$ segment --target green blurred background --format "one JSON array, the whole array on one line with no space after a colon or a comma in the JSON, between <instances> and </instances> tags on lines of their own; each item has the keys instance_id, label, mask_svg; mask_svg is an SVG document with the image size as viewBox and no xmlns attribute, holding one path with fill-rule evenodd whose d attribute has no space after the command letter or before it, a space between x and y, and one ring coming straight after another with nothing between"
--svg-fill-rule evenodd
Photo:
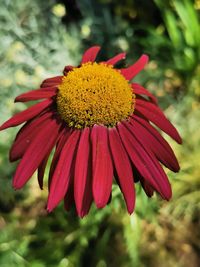
<instances>
[{"instance_id":1,"label":"green blurred background","mask_svg":"<svg viewBox=\"0 0 200 267\"><path fill-rule=\"evenodd\" d=\"M131 216L127 214L123 199L118 189L114 184L112 202L104 210L97 210L93 206L89 215L82 220L76 217L73 210L69 213L64 212L62 203L52 214L47 214L45 210L47 187L42 191L39 190L35 175L23 190L15 192L11 187L11 181L16 165L8 162L8 151L18 129L10 129L0 133L0 267L41 267L45 266L72 267L158 267L200 267L200 203L200 169L199 165L200 153L200 48L200 1L184 0L163 1L159 0L104 0L58 1L0 0L0 124L13 114L24 109L26 104L14 104L13 100L18 94L38 87L42 79L60 74L64 65L79 64L83 51L94 44L102 45L102 49L98 59L103 60L122 51L128 52L126 64L134 62L143 53L150 55L150 62L146 68L136 79L158 97L160 105L166 114L179 130L183 138L183 146L177 145L166 137L172 145L180 162L181 170L177 175L167 171L173 188L173 199L169 202L161 201L158 196L148 199L137 184L137 200L135 213Z\"/></svg>"}]
</instances>

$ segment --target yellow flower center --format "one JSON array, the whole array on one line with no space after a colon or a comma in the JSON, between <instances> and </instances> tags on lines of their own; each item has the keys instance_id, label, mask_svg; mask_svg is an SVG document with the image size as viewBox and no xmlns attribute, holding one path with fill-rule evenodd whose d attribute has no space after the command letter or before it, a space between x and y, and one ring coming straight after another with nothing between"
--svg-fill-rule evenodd
<instances>
[{"instance_id":1,"label":"yellow flower center","mask_svg":"<svg viewBox=\"0 0 200 267\"><path fill-rule=\"evenodd\" d=\"M57 105L58 112L65 121L69 127L74 127L80 129L86 127L90 127L96 124L111 127L115 126L119 121L126 120L134 112L135 96L130 85L126 79L121 75L120 71L115 69L110 65L94 63L89 62L89 63L84 64L79 68L75 68L63 77L61 84L58 86Z\"/></svg>"}]
</instances>

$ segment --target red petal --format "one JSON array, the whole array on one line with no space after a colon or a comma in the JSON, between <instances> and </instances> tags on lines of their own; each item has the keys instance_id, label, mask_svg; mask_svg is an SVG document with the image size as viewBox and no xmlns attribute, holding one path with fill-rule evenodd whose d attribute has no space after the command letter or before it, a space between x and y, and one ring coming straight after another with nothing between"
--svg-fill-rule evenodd
<instances>
[{"instance_id":1,"label":"red petal","mask_svg":"<svg viewBox=\"0 0 200 267\"><path fill-rule=\"evenodd\" d=\"M164 199L169 199L171 196L171 187L167 177L165 173L160 165L150 152L146 150L146 148L137 140L135 136L131 135L131 134L128 129L121 124L119 124L118 127L122 140L129 155L133 163L139 172L147 181L150 184L159 192Z\"/></svg>"},{"instance_id":2,"label":"red petal","mask_svg":"<svg viewBox=\"0 0 200 267\"><path fill-rule=\"evenodd\" d=\"M66 128L64 128L63 132L62 132L58 141L57 144L53 158L51 164L49 172L48 186L50 190L50 186L53 175L57 164L61 153L64 146L67 140L71 134L71 133L70 129Z\"/></svg>"},{"instance_id":3,"label":"red petal","mask_svg":"<svg viewBox=\"0 0 200 267\"><path fill-rule=\"evenodd\" d=\"M126 58L126 53L121 53L117 55L106 61L105 63L108 64L114 65L120 61Z\"/></svg>"},{"instance_id":4,"label":"red petal","mask_svg":"<svg viewBox=\"0 0 200 267\"><path fill-rule=\"evenodd\" d=\"M65 67L63 71L63 74L66 76L70 70L71 71L72 71L74 67L70 65L69 65L65 66Z\"/></svg>"},{"instance_id":5,"label":"red petal","mask_svg":"<svg viewBox=\"0 0 200 267\"><path fill-rule=\"evenodd\" d=\"M132 83L133 92L138 95L145 95L149 97L152 102L156 104L158 103L156 97L151 94L150 92L140 85L136 83Z\"/></svg>"},{"instance_id":6,"label":"red petal","mask_svg":"<svg viewBox=\"0 0 200 267\"><path fill-rule=\"evenodd\" d=\"M94 62L98 53L100 49L100 46L94 46L92 47L87 50L86 51L83 55L81 63L84 64L82 63L90 62Z\"/></svg>"},{"instance_id":7,"label":"red petal","mask_svg":"<svg viewBox=\"0 0 200 267\"><path fill-rule=\"evenodd\" d=\"M43 180L45 172L45 170L49 157L51 153L51 151L50 151L43 160L38 168L38 183L41 189L43 189ZM64 130L63 130L59 133L58 140L62 137Z\"/></svg>"},{"instance_id":8,"label":"red petal","mask_svg":"<svg viewBox=\"0 0 200 267\"><path fill-rule=\"evenodd\" d=\"M43 189L43 181L45 170L48 160L50 153L42 160L42 161L38 168L38 183L40 187L40 189Z\"/></svg>"},{"instance_id":9,"label":"red petal","mask_svg":"<svg viewBox=\"0 0 200 267\"><path fill-rule=\"evenodd\" d=\"M93 179L93 196L97 207L99 208L103 208L107 203L109 199L112 187L113 172L113 168L109 149L108 140L108 134L107 130L108 129L103 126L101 126L95 125L92 129L91 139L92 143L92 157Z\"/></svg>"},{"instance_id":10,"label":"red petal","mask_svg":"<svg viewBox=\"0 0 200 267\"><path fill-rule=\"evenodd\" d=\"M139 147L142 157L145 158L144 155L144 153L148 155L149 159L148 160L149 168L152 168L152 175L155 177L157 177L156 180L160 187L162 187L163 191L164 192L160 191L161 196L165 199L168 200L171 198L172 193L170 184L167 176L163 169L157 160L149 149L144 145L143 141L140 140L135 132L132 134L135 136L133 145L134 144L138 142L140 146ZM127 128L130 132L131 131L128 126L126 123Z\"/></svg>"},{"instance_id":11,"label":"red petal","mask_svg":"<svg viewBox=\"0 0 200 267\"><path fill-rule=\"evenodd\" d=\"M133 145L131 142L132 138L127 130L122 124L118 124L118 130L123 144L133 164L141 175L148 178L153 186L154 187L158 190L160 190L159 189L150 172L150 170L148 170L142 158L141 158L139 153L137 153L137 149Z\"/></svg>"},{"instance_id":12,"label":"red petal","mask_svg":"<svg viewBox=\"0 0 200 267\"><path fill-rule=\"evenodd\" d=\"M175 172L179 171L180 168L177 160L172 150L166 141L149 123L142 119L137 116L134 116L130 121L132 125L132 129L145 145L150 148L153 153L155 154L159 161L160 161L168 168ZM157 132L156 136L153 132ZM151 129L153 128L153 131ZM156 137L159 136L158 138Z\"/></svg>"},{"instance_id":13,"label":"red petal","mask_svg":"<svg viewBox=\"0 0 200 267\"><path fill-rule=\"evenodd\" d=\"M60 84L62 81L63 76L57 76L55 77L49 78L44 80L40 86L42 88L51 87L55 87L55 86Z\"/></svg>"},{"instance_id":14,"label":"red petal","mask_svg":"<svg viewBox=\"0 0 200 267\"><path fill-rule=\"evenodd\" d=\"M48 121L48 123L44 124L43 130L38 133L37 137L33 140L28 148L25 153L17 168L13 181L13 187L17 189L21 188L30 178L41 163L42 161L45 157L51 151L55 144L58 137L59 131L60 126L59 128L57 121L52 119L53 120Z\"/></svg>"},{"instance_id":15,"label":"red petal","mask_svg":"<svg viewBox=\"0 0 200 267\"><path fill-rule=\"evenodd\" d=\"M49 176L49 189L50 191L50 186L52 179L53 174L61 153L62 151L62 149L71 133L71 130L64 128L64 130L58 142L51 165ZM73 159L73 161L71 169L71 179L70 179L68 188L64 198L64 207L66 211L69 211L71 207L74 203L74 183L73 179L74 173L74 160L76 159ZM72 173L73 171L73 175Z\"/></svg>"},{"instance_id":16,"label":"red petal","mask_svg":"<svg viewBox=\"0 0 200 267\"><path fill-rule=\"evenodd\" d=\"M39 117L37 117L31 121L27 122L20 130L17 135L15 140L10 150L10 153L9 158L11 162L15 161L21 158L22 157L29 146L31 142L37 135L37 133L43 129L43 123L49 121L51 116L52 116L52 113L48 112L43 114Z\"/></svg>"},{"instance_id":17,"label":"red petal","mask_svg":"<svg viewBox=\"0 0 200 267\"><path fill-rule=\"evenodd\" d=\"M158 107L151 103L150 102L139 99L136 99L136 110L138 111L149 120L153 122L156 125L162 130L175 140L177 143L181 144L182 142L182 140L179 134L175 128L167 118L166 118L164 114Z\"/></svg>"},{"instance_id":18,"label":"red petal","mask_svg":"<svg viewBox=\"0 0 200 267\"><path fill-rule=\"evenodd\" d=\"M79 215L82 219L85 215L87 215L90 209L92 202L93 198L92 189L92 159L91 154L89 158L88 169L88 176L86 182L84 196L84 201L83 199L84 206L83 204Z\"/></svg>"},{"instance_id":19,"label":"red petal","mask_svg":"<svg viewBox=\"0 0 200 267\"><path fill-rule=\"evenodd\" d=\"M74 202L74 191L73 184L72 182L69 186L69 187L66 194L64 198L64 207L66 211L69 211Z\"/></svg>"},{"instance_id":20,"label":"red petal","mask_svg":"<svg viewBox=\"0 0 200 267\"><path fill-rule=\"evenodd\" d=\"M131 80L132 79L142 70L143 70L144 66L148 63L149 57L146 55L142 55L137 62L130 66L130 67L122 69L121 70L122 75L124 75L124 76L127 80Z\"/></svg>"},{"instance_id":21,"label":"red petal","mask_svg":"<svg viewBox=\"0 0 200 267\"><path fill-rule=\"evenodd\" d=\"M92 201L92 194L91 175L89 167L88 169L90 150L90 139L89 141L90 129L86 128L82 131L78 147L75 166L74 187L74 194L77 212L82 218L82 209L83 211L86 204L90 206ZM86 190L90 192L90 194L86 194Z\"/></svg>"},{"instance_id":22,"label":"red petal","mask_svg":"<svg viewBox=\"0 0 200 267\"><path fill-rule=\"evenodd\" d=\"M3 130L7 128L16 126L23 123L28 120L29 120L38 115L45 109L50 106L53 102L52 100L48 99L32 106L25 110L16 114L11 118L4 123L0 128L0 130Z\"/></svg>"},{"instance_id":23,"label":"red petal","mask_svg":"<svg viewBox=\"0 0 200 267\"><path fill-rule=\"evenodd\" d=\"M30 101L37 100L45 98L50 98L56 95L57 88L55 87L51 87L49 88L41 89L29 91L29 92L22 94L15 98L15 102L25 102Z\"/></svg>"},{"instance_id":24,"label":"red petal","mask_svg":"<svg viewBox=\"0 0 200 267\"><path fill-rule=\"evenodd\" d=\"M64 198L64 207L66 211L69 211L71 207L75 204L74 195L74 183L75 167L75 160L76 162L75 155L72 161L71 169L70 171L71 175L67 191ZM77 152L77 145L74 153L74 156Z\"/></svg>"},{"instance_id":25,"label":"red petal","mask_svg":"<svg viewBox=\"0 0 200 267\"><path fill-rule=\"evenodd\" d=\"M135 195L134 180L132 172L131 163L130 165L129 159L125 150L122 144L118 133L116 129L114 128L110 128L109 131L109 141L112 154L112 156L117 174L118 174L120 187L125 199L128 211L131 214L133 212L135 204Z\"/></svg>"},{"instance_id":26,"label":"red petal","mask_svg":"<svg viewBox=\"0 0 200 267\"><path fill-rule=\"evenodd\" d=\"M71 173L71 169L74 156L76 148L80 134L80 131L76 130L75 129L68 139L64 146L60 155L60 157L53 175L52 180L50 186L50 190L48 198L47 210L50 212L55 208L64 197L68 189L69 183L70 183Z\"/></svg>"},{"instance_id":27,"label":"red petal","mask_svg":"<svg viewBox=\"0 0 200 267\"><path fill-rule=\"evenodd\" d=\"M147 182L143 179L140 180L140 181L143 188L145 192L148 197L152 197L154 192L153 188L147 183L149 182Z\"/></svg>"}]
</instances>

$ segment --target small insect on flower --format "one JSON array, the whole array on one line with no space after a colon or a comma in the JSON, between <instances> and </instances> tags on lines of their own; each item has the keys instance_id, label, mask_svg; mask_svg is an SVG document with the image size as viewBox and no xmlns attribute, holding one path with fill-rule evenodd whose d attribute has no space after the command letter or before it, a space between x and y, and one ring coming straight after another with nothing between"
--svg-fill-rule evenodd
<instances>
[{"instance_id":1,"label":"small insect on flower","mask_svg":"<svg viewBox=\"0 0 200 267\"><path fill-rule=\"evenodd\" d=\"M55 149L49 172L49 191L47 209L50 213L64 198L66 211L70 209L71 205L75 203L78 216L83 217L88 213L94 199L97 208L102 208L108 203L111 196L113 178L119 186L125 200L128 212L132 214L135 204L135 195L134 182L139 181L147 195L151 197L154 191L158 192L163 199L170 200L172 193L170 183L159 162L174 172L179 172L179 164L170 146L153 125L155 125L181 144L181 138L174 126L170 123L158 106L156 98L139 84L130 82L144 67L148 61L148 55L142 55L136 63L127 68L117 69L113 66L126 57L124 52L106 61L97 63L95 59L100 47L94 45L84 53L81 63L78 67L68 66L64 68L63 75L44 80L39 89L22 94L16 98L14 102L23 102L46 99L15 115L1 126L0 130L16 126L25 122L16 137L10 151L10 162L20 160L13 179L13 187L20 190L38 168L38 185L43 188L43 178L47 162L53 148Z\"/></svg>"}]
</instances>

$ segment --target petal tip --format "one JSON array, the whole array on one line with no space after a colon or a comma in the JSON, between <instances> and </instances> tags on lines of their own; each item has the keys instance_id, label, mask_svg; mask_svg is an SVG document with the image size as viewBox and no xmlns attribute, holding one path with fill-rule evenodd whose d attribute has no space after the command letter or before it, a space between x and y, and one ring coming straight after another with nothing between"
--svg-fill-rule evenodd
<instances>
[{"instance_id":1,"label":"petal tip","mask_svg":"<svg viewBox=\"0 0 200 267\"><path fill-rule=\"evenodd\" d=\"M48 204L47 205L46 209L48 213L51 213L53 211L54 207Z\"/></svg>"},{"instance_id":2,"label":"petal tip","mask_svg":"<svg viewBox=\"0 0 200 267\"><path fill-rule=\"evenodd\" d=\"M177 160L177 165L174 167L172 171L176 173L178 173L180 170L180 166Z\"/></svg>"},{"instance_id":3,"label":"petal tip","mask_svg":"<svg viewBox=\"0 0 200 267\"><path fill-rule=\"evenodd\" d=\"M165 196L164 194L163 198L168 201L172 198L172 194L171 185L168 192L165 192Z\"/></svg>"},{"instance_id":4,"label":"petal tip","mask_svg":"<svg viewBox=\"0 0 200 267\"><path fill-rule=\"evenodd\" d=\"M18 181L13 180L12 184L12 188L13 187L15 191L20 189L24 186L22 185L19 183L16 182Z\"/></svg>"},{"instance_id":5,"label":"petal tip","mask_svg":"<svg viewBox=\"0 0 200 267\"><path fill-rule=\"evenodd\" d=\"M4 130L6 127L5 128L3 123L0 127L0 131Z\"/></svg>"},{"instance_id":6,"label":"petal tip","mask_svg":"<svg viewBox=\"0 0 200 267\"><path fill-rule=\"evenodd\" d=\"M134 210L130 211L132 210L129 211L128 209L128 214L131 216L133 214Z\"/></svg>"},{"instance_id":7,"label":"petal tip","mask_svg":"<svg viewBox=\"0 0 200 267\"><path fill-rule=\"evenodd\" d=\"M143 54L142 57L144 61L146 61L147 64L149 60L149 56L147 54Z\"/></svg>"},{"instance_id":8,"label":"petal tip","mask_svg":"<svg viewBox=\"0 0 200 267\"><path fill-rule=\"evenodd\" d=\"M132 80L137 74L143 70L145 66L148 62L149 58L148 55L144 54L134 63L134 64L126 68L122 69L121 70L122 75L124 75L124 77L128 80Z\"/></svg>"},{"instance_id":9,"label":"petal tip","mask_svg":"<svg viewBox=\"0 0 200 267\"><path fill-rule=\"evenodd\" d=\"M181 145L183 142L182 138L179 136L177 139L177 143Z\"/></svg>"},{"instance_id":10,"label":"petal tip","mask_svg":"<svg viewBox=\"0 0 200 267\"><path fill-rule=\"evenodd\" d=\"M107 202L105 203L102 201L96 201L95 203L97 208L100 209L104 208L107 204Z\"/></svg>"},{"instance_id":11,"label":"petal tip","mask_svg":"<svg viewBox=\"0 0 200 267\"><path fill-rule=\"evenodd\" d=\"M127 210L129 214L129 215L133 214L133 213L135 209L135 200L134 203L130 203L132 204L128 206L127 204Z\"/></svg>"},{"instance_id":12,"label":"petal tip","mask_svg":"<svg viewBox=\"0 0 200 267\"><path fill-rule=\"evenodd\" d=\"M89 214L83 211L79 212L78 211L78 215L82 220L87 214Z\"/></svg>"},{"instance_id":13,"label":"petal tip","mask_svg":"<svg viewBox=\"0 0 200 267\"><path fill-rule=\"evenodd\" d=\"M94 62L98 53L101 48L100 46L96 45L94 46L93 46L86 50L82 57L81 64L89 62Z\"/></svg>"}]
</instances>

